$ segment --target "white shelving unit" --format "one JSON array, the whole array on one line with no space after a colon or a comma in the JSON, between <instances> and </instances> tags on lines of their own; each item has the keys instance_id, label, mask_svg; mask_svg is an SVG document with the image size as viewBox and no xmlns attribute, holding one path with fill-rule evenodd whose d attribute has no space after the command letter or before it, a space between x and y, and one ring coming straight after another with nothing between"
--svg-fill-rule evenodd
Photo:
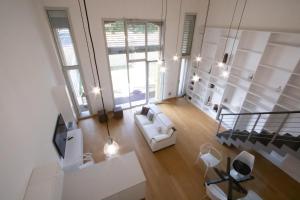
<instances>
[{"instance_id":1,"label":"white shelving unit","mask_svg":"<svg viewBox=\"0 0 300 200\"><path fill-rule=\"evenodd\" d=\"M216 108L220 109L223 104L229 111L234 113L245 112L258 112L284 110L300 110L300 104L300 34L247 30L240 30L237 35L237 40L234 42L235 35L237 30L231 30L220 28L215 28L209 27L204 35L202 55L204 59L199 63L193 62L189 75L190 80L196 74L200 77L199 82L190 81L188 85L186 93L189 101L215 119L217 114ZM229 57L226 67L229 74L227 78L223 76L224 69L217 66L218 62L222 61L224 53L224 48ZM227 44L225 49L226 40Z\"/></svg>"}]
</instances>

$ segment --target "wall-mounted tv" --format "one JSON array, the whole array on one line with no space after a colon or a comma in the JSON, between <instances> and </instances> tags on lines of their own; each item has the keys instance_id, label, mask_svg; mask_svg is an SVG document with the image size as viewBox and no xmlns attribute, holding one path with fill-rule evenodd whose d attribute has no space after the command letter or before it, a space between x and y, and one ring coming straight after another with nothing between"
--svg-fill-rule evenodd
<instances>
[{"instance_id":1,"label":"wall-mounted tv","mask_svg":"<svg viewBox=\"0 0 300 200\"><path fill-rule=\"evenodd\" d=\"M64 158L65 152L66 143L67 139L67 134L68 130L66 126L63 118L61 114L57 117L57 118L55 130L53 138L53 143L60 157Z\"/></svg>"}]
</instances>

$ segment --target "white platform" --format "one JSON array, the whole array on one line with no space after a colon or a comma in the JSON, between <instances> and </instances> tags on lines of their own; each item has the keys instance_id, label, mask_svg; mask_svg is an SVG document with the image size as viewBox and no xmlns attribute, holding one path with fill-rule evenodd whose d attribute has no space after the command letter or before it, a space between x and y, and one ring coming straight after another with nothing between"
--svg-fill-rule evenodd
<instances>
[{"instance_id":1,"label":"white platform","mask_svg":"<svg viewBox=\"0 0 300 200\"><path fill-rule=\"evenodd\" d=\"M103 199L108 200L139 200L145 198L145 185L146 179L135 153L131 152L124 155L105 161L99 163L87 168L85 168L79 171L65 172L63 192L62 200L82 200L86 199L91 200L99 200Z\"/></svg>"}]
</instances>

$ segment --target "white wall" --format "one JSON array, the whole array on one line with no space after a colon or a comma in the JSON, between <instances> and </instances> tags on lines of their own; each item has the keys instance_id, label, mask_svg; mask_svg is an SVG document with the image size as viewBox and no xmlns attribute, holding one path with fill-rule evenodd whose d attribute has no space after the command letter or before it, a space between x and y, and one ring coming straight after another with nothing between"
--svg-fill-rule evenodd
<instances>
[{"instance_id":1,"label":"white wall","mask_svg":"<svg viewBox=\"0 0 300 200\"><path fill-rule=\"evenodd\" d=\"M100 73L100 77L103 89L105 103L108 109L111 109L113 105L113 99L112 88L105 46L105 41L103 27L103 19L117 19L121 18L138 19L149 19L160 20L161 0L86 0L91 26L92 35L95 47L97 61ZM248 0L248 2L241 27L245 29L256 29L277 31L300 32L300 28L299 24L300 18L300 1L296 0ZM168 11L166 37L165 54L168 68L165 81L165 96L166 98L175 96L178 82L179 63L172 61L172 57L176 52L176 45L179 4L180 0L168 0ZM83 29L81 19L78 1L72 0L43 0L43 6L68 8L75 37L75 41L79 52L79 56L82 67L84 80L89 91L93 86L91 65L95 68L94 64L90 62ZM199 35L203 26L206 12L207 0L183 0L179 40L177 52L179 52L181 46L182 30L184 17L184 13L197 13L197 24L195 28L195 34L193 46L192 57L195 57L199 52L201 39ZM236 0L211 0L211 7L208 19L208 26L225 27L229 26ZM99 108L100 100L91 94L89 94L94 113ZM243 0L239 0L237 15L240 16ZM238 17L234 18L234 27L236 27L238 22ZM53 38L48 35L48 40ZM51 47L51 52L56 50ZM83 0L80 1L83 6ZM170 91L171 95L167 95ZM47 23L45 18L45 24Z\"/></svg>"},{"instance_id":2,"label":"white wall","mask_svg":"<svg viewBox=\"0 0 300 200\"><path fill-rule=\"evenodd\" d=\"M56 118L58 113L52 101L51 88L54 83L53 72L50 66L50 62L47 51L42 41L37 18L33 4L30 0L2 0L0 4L0 64L0 89L1 93L0 102L0 158L1 162L0 169L0 200L22 200L32 169L36 166L42 165L51 161L56 161L58 157L52 144L52 140Z\"/></svg>"},{"instance_id":3,"label":"white wall","mask_svg":"<svg viewBox=\"0 0 300 200\"><path fill-rule=\"evenodd\" d=\"M86 0L89 17L90 21L93 40L95 47L96 55L104 97L105 104L108 109L112 109L113 103L113 95L107 56L106 54L105 41L103 26L103 19L118 19L122 18L135 19L145 19L160 20L161 14L161 0L127 0L126 3L122 0ZM175 46L176 48L177 30L179 11L179 4L180 0L168 0L168 12L166 38L166 47L165 52L168 70L167 71L165 81L165 97L168 98L176 95L179 67L179 62L172 61L172 56L176 53ZM43 0L43 6L50 7L61 7L68 8L71 20L72 28L74 32L75 40L79 53L84 78L88 89L92 89L93 83L91 65L95 68L93 61L90 62L86 45L84 33L83 31L78 1L70 0ZM182 30L184 17L184 12L192 13L196 13L200 8L199 0L183 0L181 22L178 49L179 52L181 45ZM93 112L97 111L97 107L101 103L100 99L96 99L90 94L91 103L93 108ZM82 7L84 2L80 0ZM86 14L83 12L84 18ZM168 95L169 91L172 95Z\"/></svg>"},{"instance_id":4,"label":"white wall","mask_svg":"<svg viewBox=\"0 0 300 200\"><path fill-rule=\"evenodd\" d=\"M300 0L248 0L248 1L241 27L245 29L246 28L260 30L284 31L291 32L300 32L300 24L299 26L300 14L299 10L300 8ZM212 8L209 17L208 24L211 26L224 26L229 25L233 10L236 0L211 0L212 4ZM245 0L240 0L239 4L242 5Z\"/></svg>"}]
</instances>

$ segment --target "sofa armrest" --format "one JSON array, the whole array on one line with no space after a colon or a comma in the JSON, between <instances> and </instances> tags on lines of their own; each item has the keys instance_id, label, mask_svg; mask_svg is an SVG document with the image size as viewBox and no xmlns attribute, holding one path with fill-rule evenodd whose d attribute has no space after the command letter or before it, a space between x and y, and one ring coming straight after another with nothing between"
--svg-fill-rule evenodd
<instances>
[{"instance_id":1,"label":"sofa armrest","mask_svg":"<svg viewBox=\"0 0 300 200\"><path fill-rule=\"evenodd\" d=\"M163 140L168 139L170 136L166 134L161 134L157 135L151 139L151 142L155 141L153 142L159 142Z\"/></svg>"}]
</instances>

